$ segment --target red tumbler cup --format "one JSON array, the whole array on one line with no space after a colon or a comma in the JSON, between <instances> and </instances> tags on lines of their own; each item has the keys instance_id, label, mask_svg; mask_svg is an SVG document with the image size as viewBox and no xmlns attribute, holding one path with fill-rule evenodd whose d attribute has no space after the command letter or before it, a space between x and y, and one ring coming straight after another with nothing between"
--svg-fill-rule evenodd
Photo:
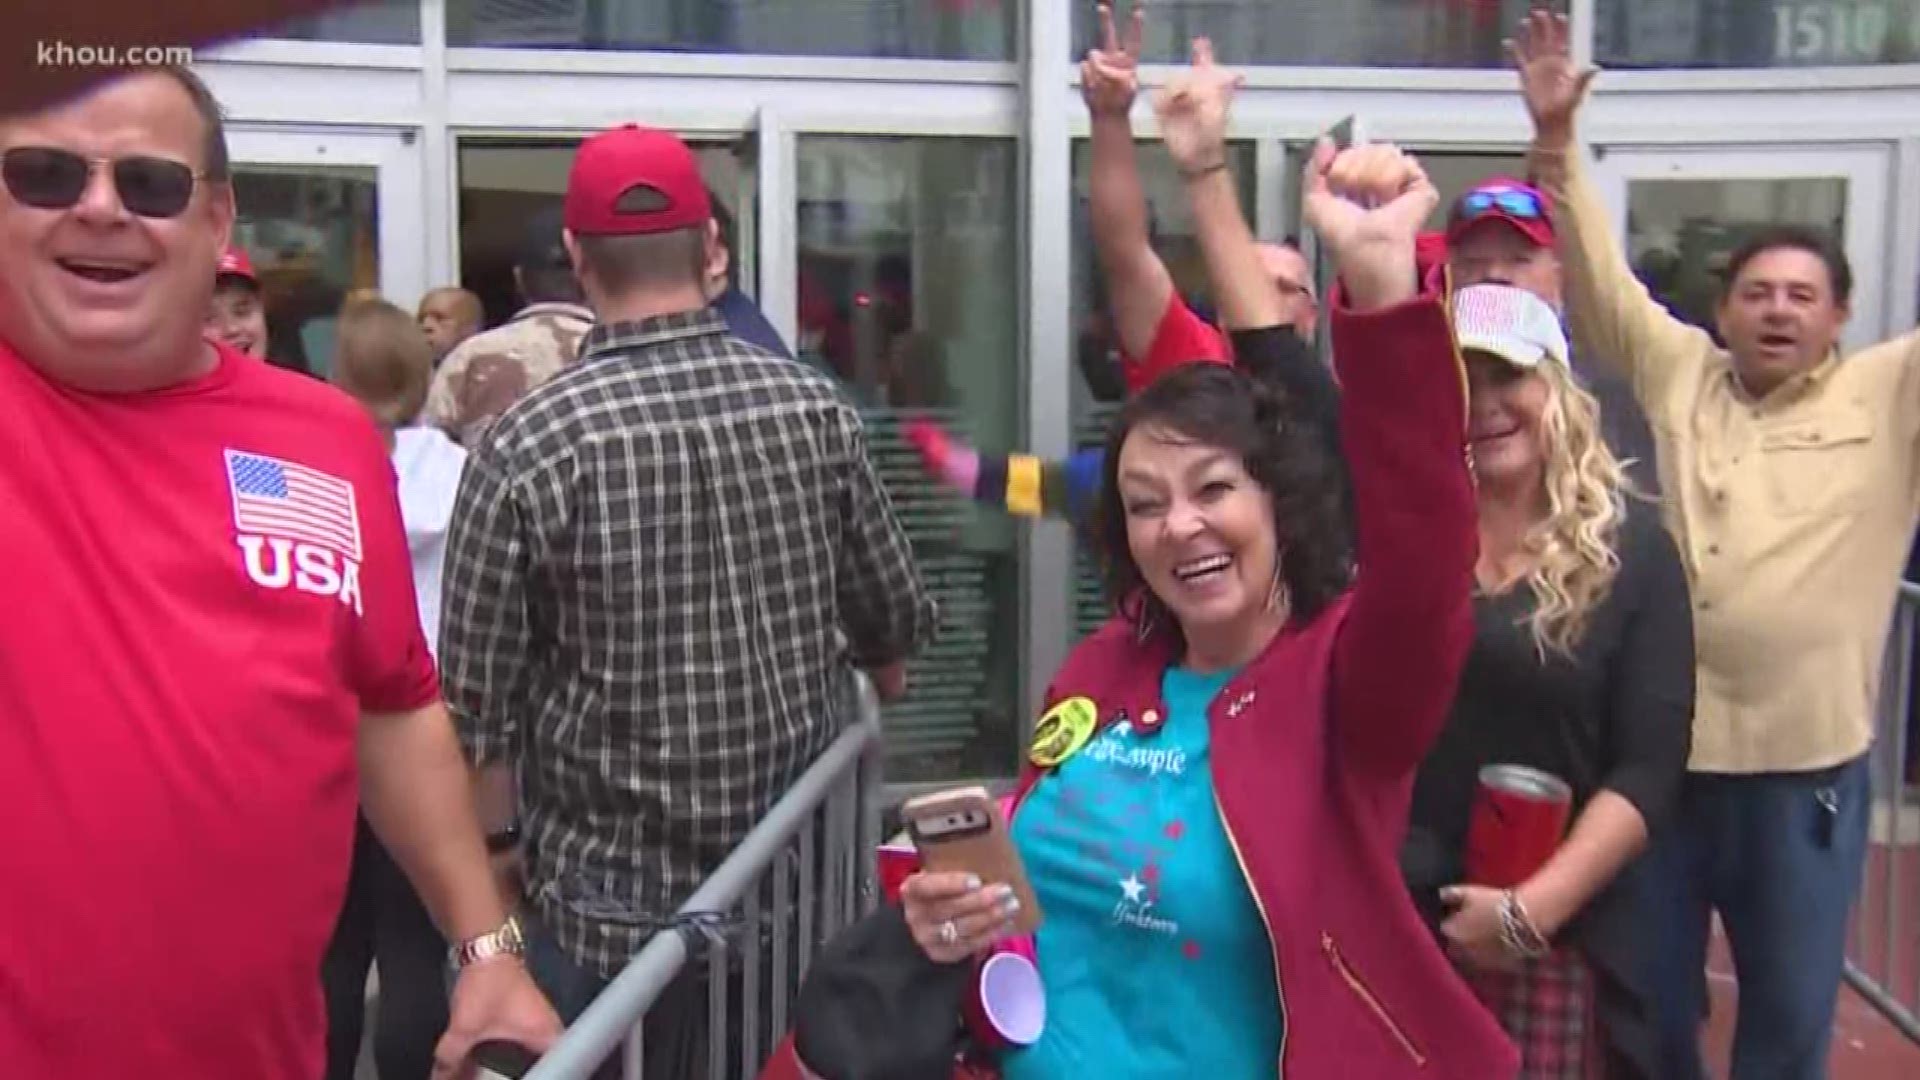
<instances>
[{"instance_id":1,"label":"red tumbler cup","mask_svg":"<svg viewBox=\"0 0 1920 1080\"><path fill-rule=\"evenodd\" d=\"M920 869L921 863L919 853L910 842L895 842L882 845L877 850L877 868L879 884L883 900L888 903L899 903L902 887L907 879Z\"/></svg>"},{"instance_id":2,"label":"red tumbler cup","mask_svg":"<svg viewBox=\"0 0 1920 1080\"><path fill-rule=\"evenodd\" d=\"M1517 887L1541 868L1556 850L1565 833L1571 811L1572 793L1568 783L1546 772L1518 765L1500 764L1482 768L1470 820L1466 848L1466 879L1474 884L1501 889Z\"/></svg>"}]
</instances>

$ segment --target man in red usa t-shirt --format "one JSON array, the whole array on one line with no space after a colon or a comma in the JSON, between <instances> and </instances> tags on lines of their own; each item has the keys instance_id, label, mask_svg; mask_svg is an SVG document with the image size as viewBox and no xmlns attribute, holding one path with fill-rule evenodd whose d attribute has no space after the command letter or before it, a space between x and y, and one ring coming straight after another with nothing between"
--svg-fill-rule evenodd
<instances>
[{"instance_id":1,"label":"man in red usa t-shirt","mask_svg":"<svg viewBox=\"0 0 1920 1080\"><path fill-rule=\"evenodd\" d=\"M520 964L518 933L493 888L467 776L415 613L409 559L386 450L365 413L338 391L201 339L219 258L235 215L217 104L191 73L159 68L131 74L42 112L0 124L0 501L0 780L11 822L0 852L0 1075L75 1080L139 1077L314 1080L322 1073L325 1024L318 965L341 904L358 800L435 915L460 965L439 1071L458 1076L474 1041L501 1037L544 1048L559 1024Z\"/></svg>"}]
</instances>

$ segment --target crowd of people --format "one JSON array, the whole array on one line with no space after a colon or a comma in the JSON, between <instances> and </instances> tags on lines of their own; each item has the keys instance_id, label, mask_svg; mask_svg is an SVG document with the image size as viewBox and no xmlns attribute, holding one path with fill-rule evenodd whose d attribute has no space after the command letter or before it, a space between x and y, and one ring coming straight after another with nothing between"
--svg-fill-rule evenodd
<instances>
[{"instance_id":1,"label":"crowd of people","mask_svg":"<svg viewBox=\"0 0 1920 1080\"><path fill-rule=\"evenodd\" d=\"M1709 918L1719 914L1740 979L1735 1078L1821 1078L1869 819L1866 761L1885 630L1920 508L1920 332L1841 357L1852 277L1832 237L1785 226L1760 231L1731 256L1714 334L1676 320L1635 279L1584 168L1575 123L1592 75L1573 64L1563 17L1531 15L1512 49L1534 135L1527 176L1477 183L1424 235L1441 198L1414 157L1390 145L1317 146L1302 179L1302 215L1337 272L1323 297L1297 244L1256 242L1228 169L1226 134L1237 83L1202 39L1152 103L1196 224L1214 316L1195 312L1152 247L1131 130L1143 12L1104 25L1080 72L1092 130L1092 223L1118 366L1087 375L1128 397L1101 446L1060 462L968 445L927 421L909 425L930 474L969 498L1019 515L1067 517L1100 557L1114 614L1051 678L1048 709L1083 701L1093 722L1032 752L1012 798L1011 836L1046 917L1030 941L1011 940L1017 903L1003 886L931 871L907 879L899 911L926 961L959 967L1016 944L1034 958L1048 1001L1040 1040L984 1063L999 1075L1689 1078L1699 1076ZM940 620L844 387L794 357L734 282L725 227L691 150L670 133L626 124L580 145L561 206L528 220L513 277L525 306L491 330L472 292L438 288L411 313L373 294L345 299L324 381L274 366L257 272L232 237L236 211L219 104L190 70L155 67L0 125L0 504L0 575L18 614L0 623L1 782L27 817L1 866L0 1059L21 1076L356 1076L372 969L379 971L374 1056L383 1080L470 1075L482 1041L549 1047L840 731L841 675L857 668L894 701ZM1488 766L1536 769L1568 786L1571 823L1549 857L1511 884L1474 879L1468 826ZM695 1076L711 1051L705 964L678 977L643 1021L648 1076Z\"/></svg>"}]
</instances>

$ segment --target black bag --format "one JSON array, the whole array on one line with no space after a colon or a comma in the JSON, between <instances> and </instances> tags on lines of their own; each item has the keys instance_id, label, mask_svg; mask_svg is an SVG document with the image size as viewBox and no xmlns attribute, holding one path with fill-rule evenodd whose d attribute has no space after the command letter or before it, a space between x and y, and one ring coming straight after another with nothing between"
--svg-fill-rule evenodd
<instances>
[{"instance_id":1,"label":"black bag","mask_svg":"<svg viewBox=\"0 0 1920 1080\"><path fill-rule=\"evenodd\" d=\"M798 995L794 1027L795 1053L810 1071L824 1080L949 1080L968 1041L961 1015L962 998L972 978L972 963L941 964L929 959L915 942L898 905L884 904L830 941L812 963Z\"/></svg>"}]
</instances>

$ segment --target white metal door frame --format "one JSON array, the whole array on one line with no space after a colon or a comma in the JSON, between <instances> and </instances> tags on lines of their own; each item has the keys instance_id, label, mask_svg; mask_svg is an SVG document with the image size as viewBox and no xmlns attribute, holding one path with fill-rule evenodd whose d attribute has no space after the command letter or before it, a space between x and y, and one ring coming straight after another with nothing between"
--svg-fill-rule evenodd
<instances>
[{"instance_id":1,"label":"white metal door frame","mask_svg":"<svg viewBox=\"0 0 1920 1080\"><path fill-rule=\"evenodd\" d=\"M412 131L345 131L315 127L271 128L235 127L228 130L229 156L235 165L370 169L375 174L379 288L384 297L410 311L427 289L427 247L429 240L416 215L426 201L419 141Z\"/></svg>"},{"instance_id":2,"label":"white metal door frame","mask_svg":"<svg viewBox=\"0 0 1920 1080\"><path fill-rule=\"evenodd\" d=\"M1849 348L1859 348L1887 336L1895 286L1911 291L1912 283L1889 281L1892 207L1889 194L1894 158L1894 144L1858 143L1814 146L1798 143L1790 146L1749 145L1699 148L1612 146L1599 149L1593 175L1613 221L1616 237L1626 238L1629 184L1643 180L1752 180L1839 179L1848 182L1844 246L1854 277L1853 315L1843 340Z\"/></svg>"}]
</instances>

